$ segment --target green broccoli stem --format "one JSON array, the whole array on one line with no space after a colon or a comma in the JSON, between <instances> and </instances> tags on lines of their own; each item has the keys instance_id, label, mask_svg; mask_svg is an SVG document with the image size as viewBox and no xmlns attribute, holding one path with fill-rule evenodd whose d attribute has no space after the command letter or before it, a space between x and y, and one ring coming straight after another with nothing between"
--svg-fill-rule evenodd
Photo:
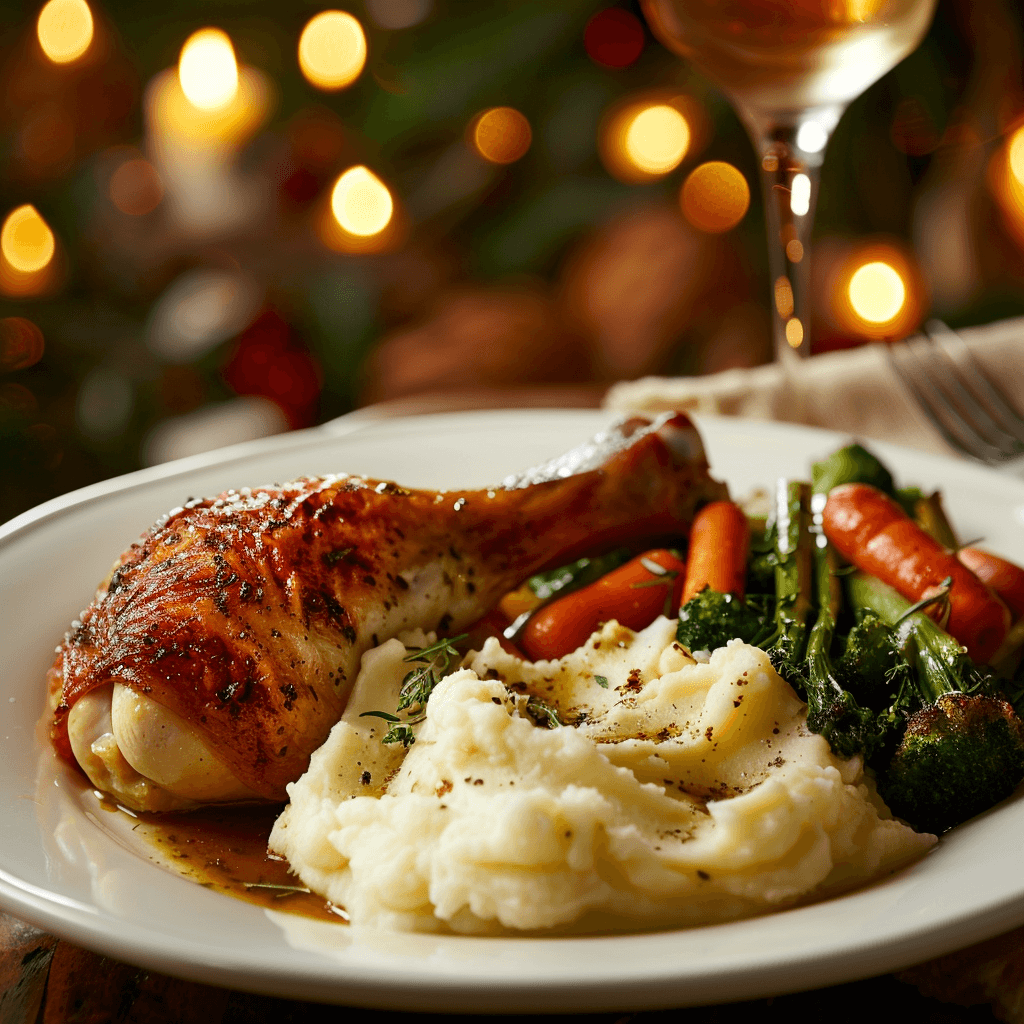
<instances>
[{"instance_id":1,"label":"green broccoli stem","mask_svg":"<svg viewBox=\"0 0 1024 1024\"><path fill-rule=\"evenodd\" d=\"M936 491L929 495L923 495L913 500L912 517L931 537L950 550L955 550L960 547L960 543L943 507L940 492Z\"/></svg>"},{"instance_id":2,"label":"green broccoli stem","mask_svg":"<svg viewBox=\"0 0 1024 1024\"><path fill-rule=\"evenodd\" d=\"M859 572L848 578L848 589L851 602L855 608L870 609L894 630L897 646L914 671L923 703L934 703L942 694L972 691L978 687L976 682L966 680L975 671L963 646L922 611L911 611L912 605L895 590L873 576Z\"/></svg>"},{"instance_id":3,"label":"green broccoli stem","mask_svg":"<svg viewBox=\"0 0 1024 1024\"><path fill-rule=\"evenodd\" d=\"M807 649L808 667L812 679L827 681L827 685L834 686L838 694L843 689L831 676L831 659L830 652L841 603L841 589L839 581L835 574L836 558L834 551L829 545L817 545L813 551L815 579L815 588L818 600L818 613L809 635Z\"/></svg>"},{"instance_id":4,"label":"green broccoli stem","mask_svg":"<svg viewBox=\"0 0 1024 1024\"><path fill-rule=\"evenodd\" d=\"M869 758L888 740L891 723L878 717L872 709L862 707L835 677L831 649L842 599L841 584L836 574L837 556L819 533L814 553L816 591L818 599L818 613L808 639L806 692L809 728L827 739L833 751L840 756L848 758L860 753Z\"/></svg>"},{"instance_id":5,"label":"green broccoli stem","mask_svg":"<svg viewBox=\"0 0 1024 1024\"><path fill-rule=\"evenodd\" d=\"M759 645L769 653L778 671L792 683L802 680L814 591L813 570L813 537L810 532L810 484L780 478L777 488L773 519L776 541L775 587L776 601L774 628L770 636Z\"/></svg>"}]
</instances>

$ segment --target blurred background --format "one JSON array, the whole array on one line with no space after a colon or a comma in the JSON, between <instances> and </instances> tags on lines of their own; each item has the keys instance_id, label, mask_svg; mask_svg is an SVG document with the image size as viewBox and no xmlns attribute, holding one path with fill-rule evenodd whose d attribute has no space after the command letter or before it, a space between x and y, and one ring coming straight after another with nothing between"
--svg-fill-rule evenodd
<instances>
[{"instance_id":1,"label":"blurred background","mask_svg":"<svg viewBox=\"0 0 1024 1024\"><path fill-rule=\"evenodd\" d=\"M64 0L20 5L6 2L0 28L0 521L75 486L210 448L316 424L366 404L442 394L477 405L514 403L524 388L557 404L594 404L608 383L649 374L703 374L769 360L769 278L754 155L743 129L722 95L652 38L635 3L552 0L360 0L333 11L301 0ZM816 222L814 352L903 337L933 312L959 327L1024 313L1024 98L1021 6L1014 0L940 0L935 23L921 48L850 106L828 149Z\"/></svg>"}]
</instances>

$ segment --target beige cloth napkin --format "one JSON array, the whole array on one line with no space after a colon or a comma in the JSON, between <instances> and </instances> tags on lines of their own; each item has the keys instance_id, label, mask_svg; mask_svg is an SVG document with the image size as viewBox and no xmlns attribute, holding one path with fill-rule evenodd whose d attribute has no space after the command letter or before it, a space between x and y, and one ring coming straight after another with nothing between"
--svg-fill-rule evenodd
<instances>
[{"instance_id":1,"label":"beige cloth napkin","mask_svg":"<svg viewBox=\"0 0 1024 1024\"><path fill-rule=\"evenodd\" d=\"M787 372L778 363L706 376L677 378L649 377L614 385L605 396L604 407L617 410L657 411L673 407L694 412L796 422L833 429L853 436L877 439L947 454L951 451L895 374L883 345L868 345L859 348L828 353L793 363ZM1024 317L960 331L972 354L1019 407L1024 410ZM918 338L903 343L927 352L928 342Z\"/></svg>"}]
</instances>

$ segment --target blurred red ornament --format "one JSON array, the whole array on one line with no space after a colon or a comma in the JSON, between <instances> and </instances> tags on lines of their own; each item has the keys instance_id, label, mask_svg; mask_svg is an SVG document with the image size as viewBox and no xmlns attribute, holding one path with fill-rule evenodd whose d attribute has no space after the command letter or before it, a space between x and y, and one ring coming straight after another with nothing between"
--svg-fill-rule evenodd
<instances>
[{"instance_id":1,"label":"blurred red ornament","mask_svg":"<svg viewBox=\"0 0 1024 1024\"><path fill-rule=\"evenodd\" d=\"M637 17L628 11L620 8L607 8L592 16L584 29L584 43L588 56L597 63L606 67L618 69L627 67L636 61L644 48L645 34L643 26Z\"/></svg>"},{"instance_id":2,"label":"blurred red ornament","mask_svg":"<svg viewBox=\"0 0 1024 1024\"><path fill-rule=\"evenodd\" d=\"M296 336L289 325L274 310L266 310L240 335L222 371L223 380L239 395L257 395L271 399L282 409L293 429L309 426L315 422L322 377L318 363Z\"/></svg>"},{"instance_id":3,"label":"blurred red ornament","mask_svg":"<svg viewBox=\"0 0 1024 1024\"><path fill-rule=\"evenodd\" d=\"M33 365L41 359L45 346L44 337L39 327L29 320L21 317L8 317L0 320L0 371L11 371L24 369Z\"/></svg>"},{"instance_id":4,"label":"blurred red ornament","mask_svg":"<svg viewBox=\"0 0 1024 1024\"><path fill-rule=\"evenodd\" d=\"M319 194L323 183L314 173L304 167L297 167L281 183L281 191L291 202L300 207L307 205Z\"/></svg>"}]
</instances>

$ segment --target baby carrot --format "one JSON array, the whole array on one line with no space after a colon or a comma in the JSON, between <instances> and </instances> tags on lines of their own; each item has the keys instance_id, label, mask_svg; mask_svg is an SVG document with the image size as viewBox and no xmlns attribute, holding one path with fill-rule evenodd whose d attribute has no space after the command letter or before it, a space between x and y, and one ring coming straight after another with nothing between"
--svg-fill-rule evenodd
<instances>
[{"instance_id":1,"label":"baby carrot","mask_svg":"<svg viewBox=\"0 0 1024 1024\"><path fill-rule=\"evenodd\" d=\"M697 514L691 528L681 603L684 604L706 587L716 592L743 597L750 542L750 531L747 517L739 506L729 501L717 501L704 506Z\"/></svg>"},{"instance_id":2,"label":"baby carrot","mask_svg":"<svg viewBox=\"0 0 1024 1024\"><path fill-rule=\"evenodd\" d=\"M529 657L534 660L559 658L577 649L605 622L614 619L623 625L638 631L648 625L660 614L675 615L678 610L685 565L669 550L655 548L627 562L594 582L543 607L528 621L519 639L519 644Z\"/></svg>"},{"instance_id":3,"label":"baby carrot","mask_svg":"<svg viewBox=\"0 0 1024 1024\"><path fill-rule=\"evenodd\" d=\"M851 483L832 488L823 511L823 527L826 537L843 556L858 568L890 585L909 601L916 602L939 593L946 578L953 580L948 596L948 618L943 627L968 649L975 662L986 663L999 648L1009 627L1009 613L1002 601L966 566L918 526L897 504L875 488L865 484ZM928 611L934 617L941 617L941 611L934 604Z\"/></svg>"},{"instance_id":4,"label":"baby carrot","mask_svg":"<svg viewBox=\"0 0 1024 1024\"><path fill-rule=\"evenodd\" d=\"M1000 597L1010 610L1012 616L1015 621L1024 617L1024 569L998 556L974 547L964 547L957 552L957 558Z\"/></svg>"}]
</instances>

